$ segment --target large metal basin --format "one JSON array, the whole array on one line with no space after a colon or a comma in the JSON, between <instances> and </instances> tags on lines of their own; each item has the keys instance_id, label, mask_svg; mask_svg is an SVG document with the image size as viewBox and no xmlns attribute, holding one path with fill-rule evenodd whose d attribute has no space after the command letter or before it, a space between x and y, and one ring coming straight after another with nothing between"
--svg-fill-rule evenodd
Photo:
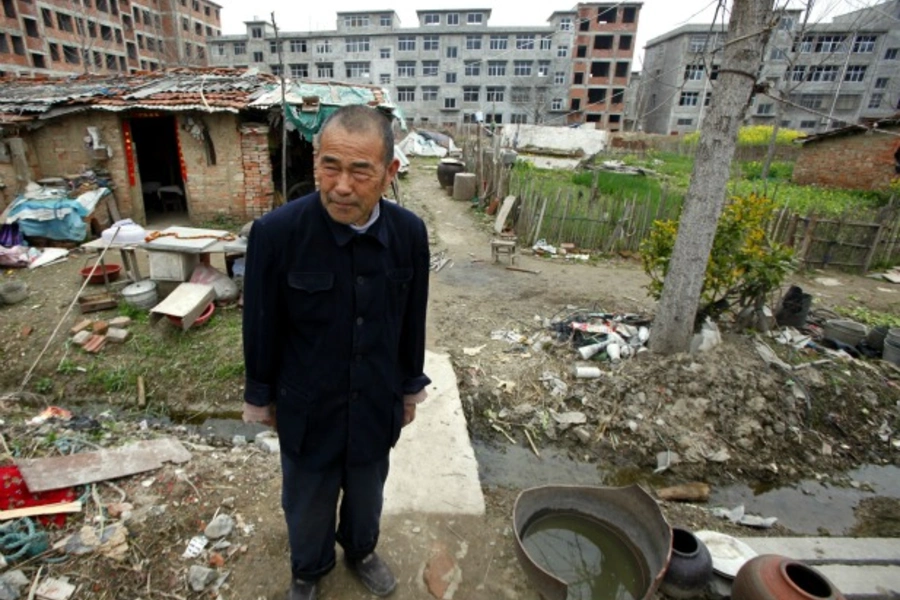
<instances>
[{"instance_id":1,"label":"large metal basin","mask_svg":"<svg viewBox=\"0 0 900 600\"><path fill-rule=\"evenodd\" d=\"M529 580L545 600L567 600L568 584L545 569L529 556L523 541L525 529L537 519L556 512L582 515L608 525L626 538L629 546L643 561L647 569L646 588L638 600L648 600L654 595L667 569L671 555L672 531L655 500L637 485L619 488L553 485L533 488L521 492L516 501L514 511L517 556Z\"/></svg>"}]
</instances>

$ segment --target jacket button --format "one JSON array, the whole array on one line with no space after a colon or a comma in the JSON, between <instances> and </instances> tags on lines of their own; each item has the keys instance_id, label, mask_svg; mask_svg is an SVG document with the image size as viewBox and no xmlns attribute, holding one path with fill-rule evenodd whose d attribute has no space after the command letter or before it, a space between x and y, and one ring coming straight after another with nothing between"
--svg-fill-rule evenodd
<instances>
[{"instance_id":1,"label":"jacket button","mask_svg":"<svg viewBox=\"0 0 900 600\"><path fill-rule=\"evenodd\" d=\"M364 318L362 317L358 317L356 320L356 324L358 325L362 325L364 322Z\"/></svg>"},{"instance_id":2,"label":"jacket button","mask_svg":"<svg viewBox=\"0 0 900 600\"><path fill-rule=\"evenodd\" d=\"M350 395L350 399L353 400L357 400L359 396L359 393L357 392L352 392Z\"/></svg>"},{"instance_id":3,"label":"jacket button","mask_svg":"<svg viewBox=\"0 0 900 600\"><path fill-rule=\"evenodd\" d=\"M357 276L356 279L356 283L360 285L362 285L364 282L365 281L363 276Z\"/></svg>"},{"instance_id":4,"label":"jacket button","mask_svg":"<svg viewBox=\"0 0 900 600\"><path fill-rule=\"evenodd\" d=\"M355 357L355 361L357 362L361 362L362 360L362 355L360 354L356 354Z\"/></svg>"}]
</instances>

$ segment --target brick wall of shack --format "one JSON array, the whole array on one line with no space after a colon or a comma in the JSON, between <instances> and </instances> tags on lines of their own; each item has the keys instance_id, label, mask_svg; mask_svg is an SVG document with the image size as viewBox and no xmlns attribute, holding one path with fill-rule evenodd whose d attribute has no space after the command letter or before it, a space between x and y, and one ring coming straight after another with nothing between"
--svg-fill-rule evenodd
<instances>
[{"instance_id":1,"label":"brick wall of shack","mask_svg":"<svg viewBox=\"0 0 900 600\"><path fill-rule=\"evenodd\" d=\"M81 173L86 168L98 167L108 169L115 188L116 199L122 216L140 219L142 215L142 206L135 207L130 191L127 172L124 143L120 119L117 114L100 111L93 111L50 120L42 127L32 132L29 142L38 158L34 167L36 179ZM106 161L95 161L90 150L86 148L84 140L89 126L98 127L101 143L110 146L113 156Z\"/></svg>"},{"instance_id":2,"label":"brick wall of shack","mask_svg":"<svg viewBox=\"0 0 900 600\"><path fill-rule=\"evenodd\" d=\"M838 136L808 143L803 146L793 172L793 182L802 185L815 185L863 190L884 190L898 174L895 169L895 154L900 148L900 139L895 135L874 132ZM887 130L895 134L900 132L900 127L894 127Z\"/></svg>"}]
</instances>

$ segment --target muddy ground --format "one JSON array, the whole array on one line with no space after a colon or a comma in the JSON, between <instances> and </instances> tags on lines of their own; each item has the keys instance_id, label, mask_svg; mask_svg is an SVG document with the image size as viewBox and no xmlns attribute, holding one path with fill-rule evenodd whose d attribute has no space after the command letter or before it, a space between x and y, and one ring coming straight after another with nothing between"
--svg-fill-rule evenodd
<instances>
[{"instance_id":1,"label":"muddy ground","mask_svg":"<svg viewBox=\"0 0 900 600\"><path fill-rule=\"evenodd\" d=\"M432 276L428 346L449 352L453 360L471 435L491 462L523 452L596 468L596 484L619 485L638 481L650 488L701 480L716 488L744 482L756 490L811 480L849 489L867 485L846 474L851 467L900 465L900 452L892 446L900 425L900 372L884 363L835 360L789 372L768 366L759 356L753 335L726 331L723 345L707 353L663 358L644 354L615 366L601 362L602 378L578 381L571 374L576 349L552 323L580 310L652 315L654 304L643 289L648 280L634 259L606 257L584 263L522 255L517 265L538 274L507 270L490 262L490 219L466 203L453 201L437 185L434 163L417 161L403 187L404 204L421 215L430 227L434 254L453 260ZM278 465L274 457L253 446L233 445L231 439L211 439L195 426L213 416L233 417L241 405L240 312L234 308L219 310L209 325L185 335L164 323L152 328L137 314L131 341L93 358L63 344L74 317L68 317L22 393L19 386L73 298L84 258L76 257L61 265L3 275L28 281L32 293L24 303L0 308L0 391L12 392L2 403L3 435L12 455L44 456L166 434L183 439L194 454L190 463L117 482L117 486L98 485L83 514L70 520L67 533L100 516L100 507L125 502L130 547L121 562L93 554L43 566L42 574L67 575L80 586L76 598L209 598L216 594L190 591L185 573L191 564L210 563L229 574L220 591L224 599L278 598L287 581L286 542L279 506ZM421 580L426 560L442 547L456 558L462 577L455 598L533 598L513 556L509 515L520 486L491 483L487 457L482 469L488 510L484 519L411 515L386 519L382 546L402 577L398 598L429 598ZM816 308L861 307L896 314L900 298L889 283L838 273L810 273L791 279L816 296ZM670 521L740 535L793 534L781 526L762 531L736 526L712 516L705 505L663 504ZM191 561L180 557L187 544L219 511L239 517L237 527L224 546ZM55 422L39 427L22 424L50 403L96 419L79 431ZM323 588L323 598L366 598L339 567ZM859 508L883 524L898 510L896 499L873 497ZM827 357L791 350L764 336L763 340L791 366ZM682 462L655 476L658 452L677 452ZM136 407L136 377L147 380L148 406ZM868 535L900 535L895 525L858 530ZM576 412L585 422L566 426L557 418ZM24 565L27 577L36 575L38 559ZM550 476L530 484L563 482ZM105 509L105 521L118 519Z\"/></svg>"}]
</instances>

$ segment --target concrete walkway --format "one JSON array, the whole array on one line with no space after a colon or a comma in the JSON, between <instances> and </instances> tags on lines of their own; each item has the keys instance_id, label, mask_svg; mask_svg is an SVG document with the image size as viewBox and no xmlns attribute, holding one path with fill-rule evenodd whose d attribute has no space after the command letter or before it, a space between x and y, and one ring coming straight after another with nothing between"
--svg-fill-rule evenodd
<instances>
[{"instance_id":1,"label":"concrete walkway","mask_svg":"<svg viewBox=\"0 0 900 600\"><path fill-rule=\"evenodd\" d=\"M741 538L744 542L759 554L778 554L801 560L822 572L847 599L890 599L900 597L900 538L813 538Z\"/></svg>"},{"instance_id":2,"label":"concrete walkway","mask_svg":"<svg viewBox=\"0 0 900 600\"><path fill-rule=\"evenodd\" d=\"M454 371L448 355L426 351L425 371L433 382L428 388L429 398L417 408L417 419L402 431L400 439L392 453L390 472L386 485L384 515L418 513L431 513L465 515L483 515L485 508L476 459L469 438Z\"/></svg>"}]
</instances>

